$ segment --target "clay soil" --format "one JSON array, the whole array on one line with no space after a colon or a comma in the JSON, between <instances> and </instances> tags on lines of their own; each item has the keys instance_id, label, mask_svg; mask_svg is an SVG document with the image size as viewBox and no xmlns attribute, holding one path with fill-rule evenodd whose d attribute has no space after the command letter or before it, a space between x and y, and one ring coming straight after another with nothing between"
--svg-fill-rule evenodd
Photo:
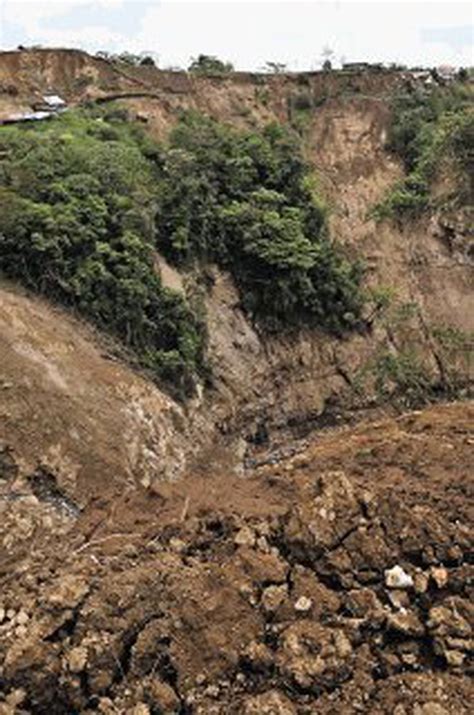
<instances>
[{"instance_id":1,"label":"clay soil","mask_svg":"<svg viewBox=\"0 0 474 715\"><path fill-rule=\"evenodd\" d=\"M456 715L472 712L472 689L469 679L472 648L472 475L474 403L434 406L418 412L321 433L290 457L275 459L238 477L212 468L174 484L127 492L108 500L94 497L86 507L78 508L58 486L53 473L39 467L34 473L22 471L21 457L4 444L0 451L1 560L0 565L0 712L57 714L92 713L243 715L345 714Z\"/></svg>"}]
</instances>

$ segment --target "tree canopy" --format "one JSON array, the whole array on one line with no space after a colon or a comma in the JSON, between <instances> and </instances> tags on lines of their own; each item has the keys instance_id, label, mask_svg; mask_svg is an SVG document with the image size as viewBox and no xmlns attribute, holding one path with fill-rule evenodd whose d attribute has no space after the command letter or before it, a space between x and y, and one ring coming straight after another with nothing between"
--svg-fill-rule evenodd
<instances>
[{"instance_id":1,"label":"tree canopy","mask_svg":"<svg viewBox=\"0 0 474 715\"><path fill-rule=\"evenodd\" d=\"M240 289L244 308L268 327L299 326L306 323L340 331L352 326L360 313L359 267L347 260L329 239L324 206L315 194L309 169L302 158L296 137L279 125L271 124L259 132L240 132L197 114L185 115L172 133L169 147L164 156L163 172L159 183L156 239L159 250L176 264L189 264L196 260L216 262L232 272Z\"/></svg>"}]
</instances>

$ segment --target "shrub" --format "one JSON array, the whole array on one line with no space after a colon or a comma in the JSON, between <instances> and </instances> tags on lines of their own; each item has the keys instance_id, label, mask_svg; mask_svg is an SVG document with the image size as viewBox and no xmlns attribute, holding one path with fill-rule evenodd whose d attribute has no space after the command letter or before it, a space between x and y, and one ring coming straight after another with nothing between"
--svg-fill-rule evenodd
<instances>
[{"instance_id":1,"label":"shrub","mask_svg":"<svg viewBox=\"0 0 474 715\"><path fill-rule=\"evenodd\" d=\"M359 288L360 268L346 260L328 238L324 208L313 194L308 167L303 162L295 137L276 124L270 125L260 133L242 133L195 114L187 114L172 133L158 192L157 246L173 263L184 264L198 261L215 261L232 272L240 289L243 308L268 327L295 326L310 322L339 331L351 326L360 314L361 298Z\"/></svg>"},{"instance_id":2,"label":"shrub","mask_svg":"<svg viewBox=\"0 0 474 715\"><path fill-rule=\"evenodd\" d=\"M310 94L306 92L300 92L291 98L291 105L294 110L299 111L306 111L311 110L312 106L312 98Z\"/></svg>"},{"instance_id":3,"label":"shrub","mask_svg":"<svg viewBox=\"0 0 474 715\"><path fill-rule=\"evenodd\" d=\"M216 75L231 73L234 69L233 65L229 62L225 62L214 56L204 54L200 54L197 58L193 58L187 70L192 73L208 75L218 74Z\"/></svg>"},{"instance_id":4,"label":"shrub","mask_svg":"<svg viewBox=\"0 0 474 715\"><path fill-rule=\"evenodd\" d=\"M406 348L396 353L387 349L379 351L374 363L375 387L380 399L385 400L390 399L406 408L415 407L429 402L434 392L433 378L420 356L414 348Z\"/></svg>"},{"instance_id":5,"label":"shrub","mask_svg":"<svg viewBox=\"0 0 474 715\"><path fill-rule=\"evenodd\" d=\"M464 183L472 195L472 180L474 165L473 153L474 139L474 115L472 111L472 90L461 85L454 85L449 87L395 96L392 108L392 118L386 147L402 160L407 176L393 187L382 202L376 206L373 215L377 218L420 214L431 205L430 185L443 159L447 158L459 172L459 183L458 202L464 199Z\"/></svg>"}]
</instances>

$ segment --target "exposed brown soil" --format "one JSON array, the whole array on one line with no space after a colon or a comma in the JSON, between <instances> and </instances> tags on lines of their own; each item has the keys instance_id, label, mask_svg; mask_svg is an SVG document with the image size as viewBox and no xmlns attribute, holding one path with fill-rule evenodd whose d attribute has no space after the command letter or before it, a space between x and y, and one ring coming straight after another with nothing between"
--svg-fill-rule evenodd
<instances>
[{"instance_id":1,"label":"exposed brown soil","mask_svg":"<svg viewBox=\"0 0 474 715\"><path fill-rule=\"evenodd\" d=\"M362 713L400 715L460 715L471 712L470 659L472 652L472 482L474 402L450 404L321 434L287 460L268 455L269 462L240 478L210 469L208 475L193 474L179 482L126 493L109 501L98 496L81 510L62 493L52 471L24 472L17 456L5 444L0 452L0 507L2 514L0 644L2 713L150 713L276 715Z\"/></svg>"},{"instance_id":2,"label":"exposed brown soil","mask_svg":"<svg viewBox=\"0 0 474 715\"><path fill-rule=\"evenodd\" d=\"M339 340L308 331L296 336L265 338L246 319L230 276L218 271L206 299L214 388L182 407L118 358L115 348L76 318L7 284L0 285L0 715L102 713L206 715L296 715L323 714L462 715L471 711L472 604L472 480L474 402L441 405L406 415L328 431L301 443L288 443L293 425L316 423L330 404L343 405L356 375L380 344L400 349L409 330L436 377L439 359L426 337L426 325L451 325L467 332L473 327L471 243L463 222L443 225L435 216L405 227L373 223L367 213L401 171L384 150L388 98L404 79L400 74L354 76L325 73L302 76L205 78L144 68L122 68L71 50L0 53L0 119L28 108L47 91L59 92L70 104L120 97L156 137L164 137L182 109L194 108L239 126L254 127L273 119L292 122L291 101L303 92L316 104L305 132L305 147L331 208L332 235L367 259L369 284L396 287L397 300L417 302L419 314L399 336L376 324L372 334ZM279 441L283 449L248 453L260 429ZM164 281L180 291L187 279L156 257ZM369 384L364 402L372 402Z\"/></svg>"}]
</instances>

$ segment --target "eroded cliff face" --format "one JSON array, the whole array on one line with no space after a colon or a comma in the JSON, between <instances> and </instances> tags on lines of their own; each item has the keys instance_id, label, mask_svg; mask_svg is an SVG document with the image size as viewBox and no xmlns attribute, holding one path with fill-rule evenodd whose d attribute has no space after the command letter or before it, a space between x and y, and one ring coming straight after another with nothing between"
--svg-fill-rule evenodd
<instances>
[{"instance_id":1,"label":"eroded cliff face","mask_svg":"<svg viewBox=\"0 0 474 715\"><path fill-rule=\"evenodd\" d=\"M238 463L245 451L245 442L318 419L331 405L369 405L375 398L373 362L382 348L394 352L416 346L433 381L437 381L446 369L445 360L430 336L432 326L451 326L466 332L474 330L472 303L473 267L472 248L463 217L429 217L400 227L388 222L376 224L367 214L402 171L384 150L390 95L406 80L399 74L353 76L316 74L299 77L262 77L240 74L224 78L202 78L157 71L152 68L121 69L76 51L45 51L0 54L0 114L30 106L45 91L59 92L71 105L93 99L105 102L118 97L155 137L164 138L182 109L194 108L239 126L259 126L273 119L294 122L301 131L306 153L331 209L330 222L332 235L367 262L367 288L381 286L394 293L394 305L416 307L393 318L386 315L374 320L369 331L338 338L314 331L275 336L263 336L242 312L236 288L230 276L212 267L206 301L213 386L183 408L120 362L108 360L92 332L35 298L20 295L4 285L1 295L2 379L8 384L2 404L3 438L15 446L19 444L34 461L50 460L50 455L67 455L81 473L93 474L93 464L122 483L176 477L204 450L205 458L217 459L216 444L221 442ZM193 282L193 276L179 274L157 257L164 281L178 290ZM304 94L315 108L298 115L294 99ZM465 377L470 369L464 355L461 368Z\"/></svg>"},{"instance_id":2,"label":"eroded cliff face","mask_svg":"<svg viewBox=\"0 0 474 715\"><path fill-rule=\"evenodd\" d=\"M402 76L261 78L243 75L211 79L166 74L150 69L124 71L78 52L46 51L0 54L0 114L27 108L46 90L58 92L72 104L91 98L120 97L156 137L164 137L181 109L193 107L244 127L273 119L296 122L329 205L332 235L367 261L366 285L393 299L384 311L368 305L368 329L339 339L316 331L265 337L243 312L232 277L212 266L207 269L206 305L213 384L180 406L138 370L111 340L67 312L4 281L0 288L0 715L93 713L145 715L156 712L204 715L309 715L315 712L382 715L467 715L472 694L468 656L472 650L472 515L470 511L474 405L466 401L344 426L288 443L293 433L352 409L377 404L376 358L384 350L396 356L416 348L432 381L446 380L454 368L467 379L470 355L443 348L434 338L434 325L472 331L473 250L463 214L431 216L413 225L375 224L367 212L402 171L384 151L389 96ZM195 290L196 275L181 273L156 255L163 281L177 291ZM301 117L292 115L292 96L309 92L317 108ZM253 442L270 442L252 455Z\"/></svg>"},{"instance_id":3,"label":"eroded cliff face","mask_svg":"<svg viewBox=\"0 0 474 715\"><path fill-rule=\"evenodd\" d=\"M320 110L314 112L306 129L306 149L331 208L330 224L332 235L354 253L362 257L367 266L366 289L381 287L391 293L394 306L391 313L374 321L369 332L352 334L340 339L312 331L303 331L296 335L266 337L258 333L239 309L239 297L230 277L216 270L207 303L211 355L218 394L211 397L212 406L228 429L245 427L248 436L264 423L269 431L314 419L330 404L367 404L375 397L372 364L381 350L400 351L416 349L433 381L441 380L445 371L451 369L450 359L433 341L431 333L437 327L452 327L467 334L474 329L472 302L473 271L472 244L463 216L451 219L437 215L409 224L377 223L369 217L370 210L401 175L400 167L384 151L388 111L386 97L346 97L328 100ZM469 357L464 355L464 364L457 366L466 378L470 375ZM362 399L354 398L362 374Z\"/></svg>"},{"instance_id":4,"label":"eroded cliff face","mask_svg":"<svg viewBox=\"0 0 474 715\"><path fill-rule=\"evenodd\" d=\"M10 285L1 285L0 290L0 441L9 445L21 459L24 469L31 473L39 466L56 475L59 489L81 507L94 498L140 485L147 486L155 479L171 480L182 474L187 457L198 451L199 435L191 440L185 411L151 382L128 367L114 353L114 348L88 326L42 300L25 295Z\"/></svg>"}]
</instances>

